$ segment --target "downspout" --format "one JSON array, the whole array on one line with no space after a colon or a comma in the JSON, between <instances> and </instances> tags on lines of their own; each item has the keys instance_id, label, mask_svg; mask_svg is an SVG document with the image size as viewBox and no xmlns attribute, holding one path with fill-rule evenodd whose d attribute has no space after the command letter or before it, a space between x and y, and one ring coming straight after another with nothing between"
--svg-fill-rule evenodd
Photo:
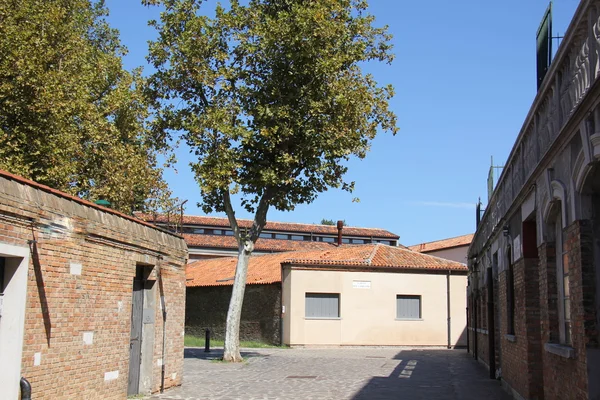
<instances>
[{"instance_id":1,"label":"downspout","mask_svg":"<svg viewBox=\"0 0 600 400\"><path fill-rule=\"evenodd\" d=\"M466 333L466 337L467 353L470 353L470 337L469 333L470 327L469 312L468 301L469 303L469 298L467 297L466 317L467 326Z\"/></svg>"},{"instance_id":2,"label":"downspout","mask_svg":"<svg viewBox=\"0 0 600 400\"><path fill-rule=\"evenodd\" d=\"M451 270L448 270L447 277L447 348L450 349L452 348L451 343L451 301L450 280Z\"/></svg>"},{"instance_id":3,"label":"downspout","mask_svg":"<svg viewBox=\"0 0 600 400\"><path fill-rule=\"evenodd\" d=\"M493 301L494 297L493 284L493 272L492 268L487 268L487 295L488 299L487 304L488 319L488 323L489 367L489 375L490 379L496 379L495 373L496 369L495 360L496 356L495 347L495 324L494 305Z\"/></svg>"},{"instance_id":4,"label":"downspout","mask_svg":"<svg viewBox=\"0 0 600 400\"><path fill-rule=\"evenodd\" d=\"M32 392L31 386L29 382L25 377L21 377L20 383L21 395L20 399L23 400L31 400L31 390Z\"/></svg>"},{"instance_id":5,"label":"downspout","mask_svg":"<svg viewBox=\"0 0 600 400\"><path fill-rule=\"evenodd\" d=\"M478 307L477 294L474 290L472 299L473 303L473 335L474 345L473 343L474 349L473 356L476 361L478 358L478 334L477 330L478 318Z\"/></svg>"},{"instance_id":6,"label":"downspout","mask_svg":"<svg viewBox=\"0 0 600 400\"><path fill-rule=\"evenodd\" d=\"M161 306L162 310L163 324L162 330L163 335L162 342L162 350L161 377L160 392L164 394L165 384L166 360L166 330L167 314L163 283L162 276L162 266L160 261L163 257L159 257L158 268L157 273L158 271L159 286Z\"/></svg>"},{"instance_id":7,"label":"downspout","mask_svg":"<svg viewBox=\"0 0 600 400\"><path fill-rule=\"evenodd\" d=\"M283 333L284 325L283 321L284 315L284 307L285 307L283 303L284 299L283 290L284 290L283 269L283 264L280 264L281 283L280 286L280 311L279 315L280 315L279 321L280 329L280 336L279 345L283 347Z\"/></svg>"},{"instance_id":8,"label":"downspout","mask_svg":"<svg viewBox=\"0 0 600 400\"><path fill-rule=\"evenodd\" d=\"M467 353L470 353L470 336L469 331L471 327L470 324L471 323L469 313L470 291L471 291L470 286L470 278L468 278L468 283L466 301L466 306L467 304L466 311L466 339Z\"/></svg>"}]
</instances>

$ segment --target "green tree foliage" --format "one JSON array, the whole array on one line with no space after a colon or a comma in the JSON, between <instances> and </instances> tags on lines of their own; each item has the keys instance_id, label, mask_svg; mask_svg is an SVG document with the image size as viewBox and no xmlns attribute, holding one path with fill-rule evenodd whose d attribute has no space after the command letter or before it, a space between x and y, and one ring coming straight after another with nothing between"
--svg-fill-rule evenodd
<instances>
[{"instance_id":1,"label":"green tree foliage","mask_svg":"<svg viewBox=\"0 0 600 400\"><path fill-rule=\"evenodd\" d=\"M150 21L159 33L159 38L150 44L149 60L157 71L150 79L150 89L158 110L155 127L158 133L180 131L199 160L191 164L199 185L204 212L226 212L239 246L239 256L227 323L225 359L240 361L237 335L247 269L247 260L264 225L269 206L283 211L293 210L296 205L313 201L317 195L331 187L352 191L354 183L345 181L346 162L352 155L362 159L379 129L396 133L396 117L387 107L393 92L392 86L379 87L372 76L362 72L360 64L373 60L390 63L393 57L386 28L373 27L374 18L368 14L366 0L250 0L245 6L234 0L227 9L219 5L213 18L201 14L201 0L145 0L144 4L162 4L165 8L160 21ZM247 233L239 231L230 195L236 193L241 197L241 206L255 214L253 226Z\"/></svg>"},{"instance_id":2,"label":"green tree foliage","mask_svg":"<svg viewBox=\"0 0 600 400\"><path fill-rule=\"evenodd\" d=\"M104 18L107 12L102 1L74 0L47 1L39 0L0 0L0 168L89 200L106 199L117 209L128 212L135 208L142 209L169 194L156 158L157 152L168 150L161 138L153 138L143 125L148 115L148 104L142 91L144 82L138 69L131 73L123 69L121 58L127 51L119 42L117 31L110 28Z\"/></svg>"},{"instance_id":3,"label":"green tree foliage","mask_svg":"<svg viewBox=\"0 0 600 400\"><path fill-rule=\"evenodd\" d=\"M322 225L336 226L338 222L331 219L322 219L320 223ZM343 222L343 226L345 226L347 225L344 219Z\"/></svg>"}]
</instances>

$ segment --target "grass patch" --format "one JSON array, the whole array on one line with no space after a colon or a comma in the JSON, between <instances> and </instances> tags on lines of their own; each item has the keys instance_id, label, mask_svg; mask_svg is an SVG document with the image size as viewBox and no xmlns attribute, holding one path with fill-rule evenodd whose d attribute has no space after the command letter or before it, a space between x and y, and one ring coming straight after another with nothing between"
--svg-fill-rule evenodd
<instances>
[{"instance_id":1,"label":"grass patch","mask_svg":"<svg viewBox=\"0 0 600 400\"><path fill-rule=\"evenodd\" d=\"M187 347L205 347L205 338L186 334L184 337L184 345ZM288 347L286 346L277 346L269 344L263 342L253 341L240 341L240 347L245 348L275 348ZM223 347L225 341L221 340L210 339L210 347Z\"/></svg>"}]
</instances>

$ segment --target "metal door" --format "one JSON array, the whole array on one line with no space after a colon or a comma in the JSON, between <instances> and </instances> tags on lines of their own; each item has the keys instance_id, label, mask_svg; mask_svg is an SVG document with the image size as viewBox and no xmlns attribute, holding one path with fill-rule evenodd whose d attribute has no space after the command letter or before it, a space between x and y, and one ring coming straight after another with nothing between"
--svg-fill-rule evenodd
<instances>
[{"instance_id":1,"label":"metal door","mask_svg":"<svg viewBox=\"0 0 600 400\"><path fill-rule=\"evenodd\" d=\"M129 378L128 376L128 395L133 395L138 394L139 390L140 367L141 361L142 324L143 310L143 268L137 265L136 270L136 275L133 282L133 293L132 300L131 323L130 346Z\"/></svg>"}]
</instances>

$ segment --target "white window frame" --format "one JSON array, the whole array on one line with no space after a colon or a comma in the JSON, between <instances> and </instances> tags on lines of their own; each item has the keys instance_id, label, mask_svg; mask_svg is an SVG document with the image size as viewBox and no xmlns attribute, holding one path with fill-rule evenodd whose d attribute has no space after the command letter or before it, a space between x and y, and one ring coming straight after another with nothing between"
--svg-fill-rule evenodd
<instances>
[{"instance_id":1,"label":"white window frame","mask_svg":"<svg viewBox=\"0 0 600 400\"><path fill-rule=\"evenodd\" d=\"M423 320L423 302L422 295L408 294L397 294L396 297L396 317L395 319L399 321L419 321ZM417 298L419 302L419 316L416 318L404 317L400 317L398 314L398 300L401 298Z\"/></svg>"},{"instance_id":2,"label":"white window frame","mask_svg":"<svg viewBox=\"0 0 600 400\"><path fill-rule=\"evenodd\" d=\"M340 293L335 293L329 292L325 293L317 292L305 292L305 319L333 320L341 319L341 297ZM337 297L337 315L333 316L334 315L308 315L308 308L306 305L308 299L313 296L316 298L328 296Z\"/></svg>"},{"instance_id":3,"label":"white window frame","mask_svg":"<svg viewBox=\"0 0 600 400\"><path fill-rule=\"evenodd\" d=\"M571 323L569 278L568 271L565 275L564 264L564 258L568 252L565 249L565 243L563 229L562 213L559 212L555 221L555 226L556 270L557 292L557 300L559 323L559 340L560 344L571 345ZM562 201L560 205L562 208Z\"/></svg>"}]
</instances>

